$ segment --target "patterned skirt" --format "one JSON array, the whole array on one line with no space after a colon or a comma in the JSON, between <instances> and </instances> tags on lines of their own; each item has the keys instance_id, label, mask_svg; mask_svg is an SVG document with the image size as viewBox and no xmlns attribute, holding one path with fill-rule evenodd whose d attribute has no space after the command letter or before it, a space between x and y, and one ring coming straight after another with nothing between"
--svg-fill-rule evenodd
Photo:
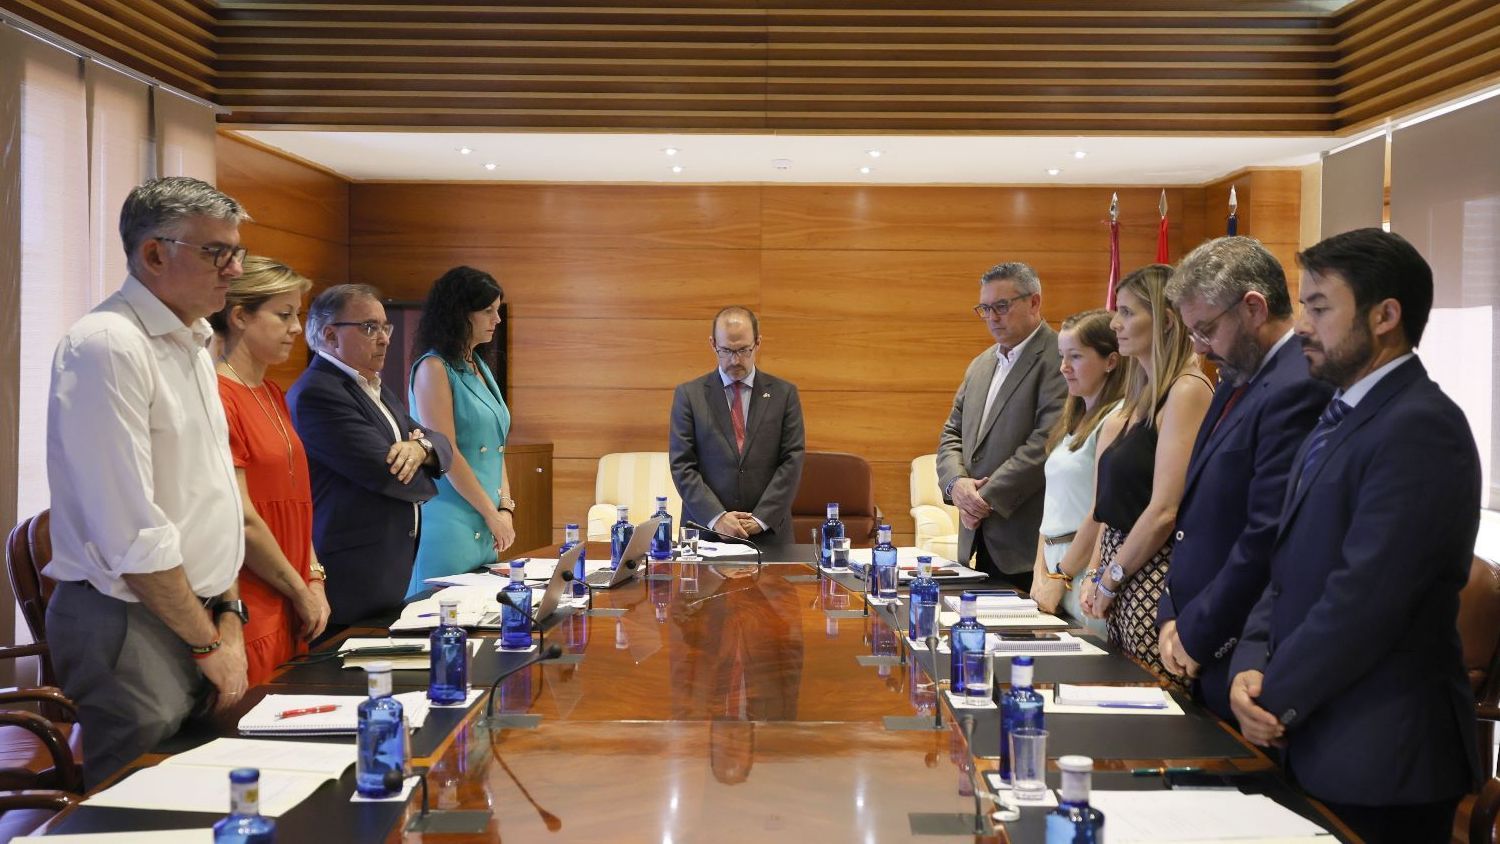
<instances>
[{"instance_id":1,"label":"patterned skirt","mask_svg":"<svg viewBox=\"0 0 1500 844\"><path fill-rule=\"evenodd\" d=\"M1109 641L1117 645L1127 654L1163 678L1178 682L1165 668L1160 656L1157 621L1158 609L1167 578L1173 544L1170 537L1166 544L1140 569L1125 582L1124 587L1110 607L1106 620ZM1101 566L1107 568L1114 560L1127 534L1110 526L1103 526Z\"/></svg>"}]
</instances>

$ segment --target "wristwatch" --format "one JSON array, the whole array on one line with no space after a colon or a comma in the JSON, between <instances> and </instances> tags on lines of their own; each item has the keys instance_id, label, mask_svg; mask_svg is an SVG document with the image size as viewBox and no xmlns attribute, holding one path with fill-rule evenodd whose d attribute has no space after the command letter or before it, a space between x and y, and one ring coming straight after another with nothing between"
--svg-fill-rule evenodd
<instances>
[{"instance_id":1,"label":"wristwatch","mask_svg":"<svg viewBox=\"0 0 1500 844\"><path fill-rule=\"evenodd\" d=\"M316 561L311 561L309 567L310 580L325 581L326 583L327 577L326 570L320 562Z\"/></svg>"},{"instance_id":2,"label":"wristwatch","mask_svg":"<svg viewBox=\"0 0 1500 844\"><path fill-rule=\"evenodd\" d=\"M424 448L425 452L430 455L433 451L435 447L431 440L425 436L421 436L414 441Z\"/></svg>"},{"instance_id":3,"label":"wristwatch","mask_svg":"<svg viewBox=\"0 0 1500 844\"><path fill-rule=\"evenodd\" d=\"M500 499L498 510L511 512L513 516L517 506L516 500L502 493Z\"/></svg>"},{"instance_id":4,"label":"wristwatch","mask_svg":"<svg viewBox=\"0 0 1500 844\"><path fill-rule=\"evenodd\" d=\"M218 617L225 613L233 613L239 617L243 625L248 624L249 618L249 612L245 603L241 600L221 600L213 605L211 610L213 618L217 621Z\"/></svg>"}]
</instances>

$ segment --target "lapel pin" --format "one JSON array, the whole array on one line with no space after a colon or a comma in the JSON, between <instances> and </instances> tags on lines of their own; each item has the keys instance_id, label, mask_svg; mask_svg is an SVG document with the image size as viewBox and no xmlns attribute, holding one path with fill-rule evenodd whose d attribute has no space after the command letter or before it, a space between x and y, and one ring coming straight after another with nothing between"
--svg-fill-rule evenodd
<instances>
[{"instance_id":1,"label":"lapel pin","mask_svg":"<svg viewBox=\"0 0 1500 844\"><path fill-rule=\"evenodd\" d=\"M764 399L768 399L771 397L769 393L770 392L766 392L762 394L762 398Z\"/></svg>"}]
</instances>

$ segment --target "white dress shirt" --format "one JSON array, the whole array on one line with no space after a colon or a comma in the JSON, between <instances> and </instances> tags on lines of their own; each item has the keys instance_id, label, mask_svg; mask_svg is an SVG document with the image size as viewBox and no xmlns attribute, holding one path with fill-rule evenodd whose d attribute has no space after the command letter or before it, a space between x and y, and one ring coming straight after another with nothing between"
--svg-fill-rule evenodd
<instances>
[{"instance_id":1,"label":"white dress shirt","mask_svg":"<svg viewBox=\"0 0 1500 844\"><path fill-rule=\"evenodd\" d=\"M128 276L122 287L72 326L55 350L47 425L47 463L51 497L53 558L43 573L58 581L86 581L103 594L126 601L139 601L121 575L155 573L181 566L194 593L206 599L223 593L234 584L244 556L243 513L216 376L206 343L212 333L205 319L186 325L139 281Z\"/></svg>"},{"instance_id":2,"label":"white dress shirt","mask_svg":"<svg viewBox=\"0 0 1500 844\"><path fill-rule=\"evenodd\" d=\"M1036 329L1018 344L1007 351L997 344L995 348L995 354L997 358L997 366L988 391L981 422L988 417L1002 385L1019 358L1021 352L1037 333L1041 327L1039 323Z\"/></svg>"},{"instance_id":3,"label":"white dress shirt","mask_svg":"<svg viewBox=\"0 0 1500 844\"><path fill-rule=\"evenodd\" d=\"M1347 389L1336 391L1334 399L1339 400L1352 409L1382 380L1397 368L1415 356L1414 353L1408 352L1394 359L1368 374Z\"/></svg>"},{"instance_id":4,"label":"white dress shirt","mask_svg":"<svg viewBox=\"0 0 1500 844\"><path fill-rule=\"evenodd\" d=\"M367 395L384 416L397 443L406 440L407 434L401 431L398 423L388 406L384 403L381 393L381 381L378 373L370 380L357 370L341 360L319 349L317 354L351 377L359 388ZM420 504L413 503L414 531L420 527Z\"/></svg>"}]
</instances>

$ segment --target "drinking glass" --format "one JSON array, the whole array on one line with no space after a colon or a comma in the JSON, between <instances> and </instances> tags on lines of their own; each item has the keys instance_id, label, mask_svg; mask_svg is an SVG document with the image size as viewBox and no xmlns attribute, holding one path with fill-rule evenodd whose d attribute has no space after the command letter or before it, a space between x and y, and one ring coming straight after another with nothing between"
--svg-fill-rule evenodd
<instances>
[{"instance_id":1,"label":"drinking glass","mask_svg":"<svg viewBox=\"0 0 1500 844\"><path fill-rule=\"evenodd\" d=\"M698 555L698 546L700 537L700 533L698 529L690 527L683 527L681 531L682 559L687 560L696 560L700 559Z\"/></svg>"},{"instance_id":2,"label":"drinking glass","mask_svg":"<svg viewBox=\"0 0 1500 844\"><path fill-rule=\"evenodd\" d=\"M1012 786L1017 799L1034 800L1041 798L1047 788L1045 780L1047 730L1027 727L1011 731Z\"/></svg>"}]
</instances>

